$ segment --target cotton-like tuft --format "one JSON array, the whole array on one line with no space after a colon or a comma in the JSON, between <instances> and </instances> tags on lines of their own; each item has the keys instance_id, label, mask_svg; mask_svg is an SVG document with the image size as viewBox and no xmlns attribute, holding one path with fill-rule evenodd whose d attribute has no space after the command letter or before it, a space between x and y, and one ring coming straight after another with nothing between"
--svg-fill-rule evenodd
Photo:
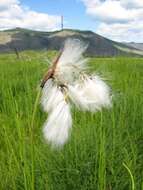
<instances>
[{"instance_id":1,"label":"cotton-like tuft","mask_svg":"<svg viewBox=\"0 0 143 190\"><path fill-rule=\"evenodd\" d=\"M101 109L103 107L111 107L111 95L109 86L98 76L96 74L95 76L89 77L88 78L84 80L83 87L82 96L86 98L87 100L92 102L89 104L89 111L95 111Z\"/></svg>"},{"instance_id":2,"label":"cotton-like tuft","mask_svg":"<svg viewBox=\"0 0 143 190\"><path fill-rule=\"evenodd\" d=\"M82 54L83 54L87 47L87 46L79 40L72 39L68 39L65 43L64 48L62 52L59 56L56 62L53 63L53 67L51 67L52 74L45 84L42 92L41 103L43 107L44 111L48 112L49 115L47 120L44 125L43 132L45 139L54 147L61 147L67 142L72 124L72 120L70 110L70 103L72 102L79 109L85 111L95 112L99 110L104 107L111 107L111 95L109 86L97 75L89 76L86 73L86 68L87 70L86 63L87 59L84 58Z\"/></svg>"},{"instance_id":3,"label":"cotton-like tuft","mask_svg":"<svg viewBox=\"0 0 143 190\"><path fill-rule=\"evenodd\" d=\"M51 79L46 82L42 92L41 102L43 109L45 112L49 112L53 110L52 109L56 107L58 103L59 105L59 103L64 100L64 96L63 94L57 85L53 83L52 79Z\"/></svg>"},{"instance_id":4,"label":"cotton-like tuft","mask_svg":"<svg viewBox=\"0 0 143 190\"><path fill-rule=\"evenodd\" d=\"M66 40L62 55L61 56L58 63L56 70L55 75L60 81L71 83L75 80L76 80L79 75L80 72L86 68L86 65L87 59L84 58L82 54L86 50L87 46L88 45L84 43L77 39L69 39L67 40Z\"/></svg>"},{"instance_id":5,"label":"cotton-like tuft","mask_svg":"<svg viewBox=\"0 0 143 190\"><path fill-rule=\"evenodd\" d=\"M88 110L88 104L86 99L84 99L86 98L82 96L82 89L78 86L80 85L69 85L68 88L68 95L71 100L75 105L75 106L84 111Z\"/></svg>"},{"instance_id":6,"label":"cotton-like tuft","mask_svg":"<svg viewBox=\"0 0 143 190\"><path fill-rule=\"evenodd\" d=\"M56 106L50 114L48 120L45 122L43 130L44 136L47 141L54 147L59 147L63 145L68 140L70 129L72 125L72 120L70 110L70 106L64 101L62 101Z\"/></svg>"},{"instance_id":7,"label":"cotton-like tuft","mask_svg":"<svg viewBox=\"0 0 143 190\"><path fill-rule=\"evenodd\" d=\"M103 107L110 107L111 105L111 101L110 88L106 84L98 75L91 77L86 77L88 78L84 79L83 83L77 84L73 86L68 86L68 88L69 96L71 100L79 109L84 110L90 111L94 112L101 109Z\"/></svg>"}]
</instances>

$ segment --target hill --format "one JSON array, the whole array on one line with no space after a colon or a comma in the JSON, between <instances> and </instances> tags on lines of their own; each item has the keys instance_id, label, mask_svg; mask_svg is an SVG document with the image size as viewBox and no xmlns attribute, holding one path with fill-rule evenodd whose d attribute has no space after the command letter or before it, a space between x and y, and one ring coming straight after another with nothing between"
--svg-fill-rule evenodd
<instances>
[{"instance_id":1,"label":"hill","mask_svg":"<svg viewBox=\"0 0 143 190\"><path fill-rule=\"evenodd\" d=\"M10 52L15 50L16 48L18 51L29 50L39 50L43 49L50 50L58 50L63 46L63 42L68 38L76 38L81 40L87 43L88 47L86 53L89 56L110 56L108 57L115 56L143 56L143 51L137 49L137 48L129 46L126 44L121 43L110 40L90 31L86 31L74 30L65 29L61 31L47 32L34 31L26 29L18 28L15 29L2 31L0 33L0 52Z\"/></svg>"},{"instance_id":2,"label":"hill","mask_svg":"<svg viewBox=\"0 0 143 190\"><path fill-rule=\"evenodd\" d=\"M143 43L140 43L131 42L127 43L124 43L128 46L130 46L135 48L139 50L142 50L143 52Z\"/></svg>"}]
</instances>

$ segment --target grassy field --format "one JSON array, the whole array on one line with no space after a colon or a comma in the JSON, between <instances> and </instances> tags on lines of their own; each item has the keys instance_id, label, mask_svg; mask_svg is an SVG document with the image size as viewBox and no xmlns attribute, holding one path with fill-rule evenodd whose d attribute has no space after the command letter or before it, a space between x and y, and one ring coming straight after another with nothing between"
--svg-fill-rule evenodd
<instances>
[{"instance_id":1,"label":"grassy field","mask_svg":"<svg viewBox=\"0 0 143 190\"><path fill-rule=\"evenodd\" d=\"M72 113L73 115L73 125L71 137L69 141L61 151L51 150L50 146L45 143L42 134L42 126L47 116L42 110L39 104L36 108L35 118L33 115L35 101L38 91L38 86L43 75L47 68L46 62L55 54L53 53L48 54L41 52L23 52L19 61L14 54L10 54L0 55L0 149L0 190L94 190L143 190L143 59L139 58L104 58L92 59L89 61L90 69L97 72L102 76L106 78L108 83L111 87L114 95L113 100L113 107L109 110L104 110L95 114L79 112L73 107Z\"/></svg>"}]
</instances>

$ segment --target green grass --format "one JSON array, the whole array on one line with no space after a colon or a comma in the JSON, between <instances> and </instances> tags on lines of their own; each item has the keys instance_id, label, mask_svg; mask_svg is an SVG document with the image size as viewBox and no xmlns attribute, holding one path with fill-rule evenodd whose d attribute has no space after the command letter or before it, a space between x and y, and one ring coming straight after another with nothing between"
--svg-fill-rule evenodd
<instances>
[{"instance_id":1,"label":"green grass","mask_svg":"<svg viewBox=\"0 0 143 190\"><path fill-rule=\"evenodd\" d=\"M60 151L52 150L45 142L42 135L42 126L47 116L42 110L40 106L36 107L37 110L33 121L34 106L38 90L38 86L43 75L47 68L46 61L46 55L50 60L54 53L49 54L41 52L34 53L33 51L21 53L21 59L17 60L14 54L6 54L0 55L0 152L0 190L94 190L143 190L143 95L143 59L139 58L105 58L91 59L89 62L92 71L95 71L107 79L107 83L112 87L113 95L113 107L109 110L105 109L100 112L93 114L86 112L79 112L73 107L72 111L73 119L73 125L71 137L66 145Z\"/></svg>"}]
</instances>

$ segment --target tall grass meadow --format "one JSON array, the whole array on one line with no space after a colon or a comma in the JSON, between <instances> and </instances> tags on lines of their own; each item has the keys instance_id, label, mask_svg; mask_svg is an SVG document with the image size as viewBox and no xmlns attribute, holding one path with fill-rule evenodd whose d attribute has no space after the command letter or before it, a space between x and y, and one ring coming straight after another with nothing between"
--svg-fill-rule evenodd
<instances>
[{"instance_id":1,"label":"tall grass meadow","mask_svg":"<svg viewBox=\"0 0 143 190\"><path fill-rule=\"evenodd\" d=\"M103 110L94 114L86 112L80 112L72 106L73 127L70 138L67 144L61 150L52 150L50 146L45 142L42 132L42 126L47 116L42 110L39 101L40 91L39 87L40 81L44 73L47 69L49 60L55 55L55 52L42 52L26 51L19 54L21 59L17 59L14 54L1 54L0 57L0 148L0 190L95 190L143 190L143 58L127 58L123 57L111 58L89 58L89 64L90 72L94 72L100 74L112 88L113 96L113 103L112 108Z\"/></svg>"}]
</instances>

